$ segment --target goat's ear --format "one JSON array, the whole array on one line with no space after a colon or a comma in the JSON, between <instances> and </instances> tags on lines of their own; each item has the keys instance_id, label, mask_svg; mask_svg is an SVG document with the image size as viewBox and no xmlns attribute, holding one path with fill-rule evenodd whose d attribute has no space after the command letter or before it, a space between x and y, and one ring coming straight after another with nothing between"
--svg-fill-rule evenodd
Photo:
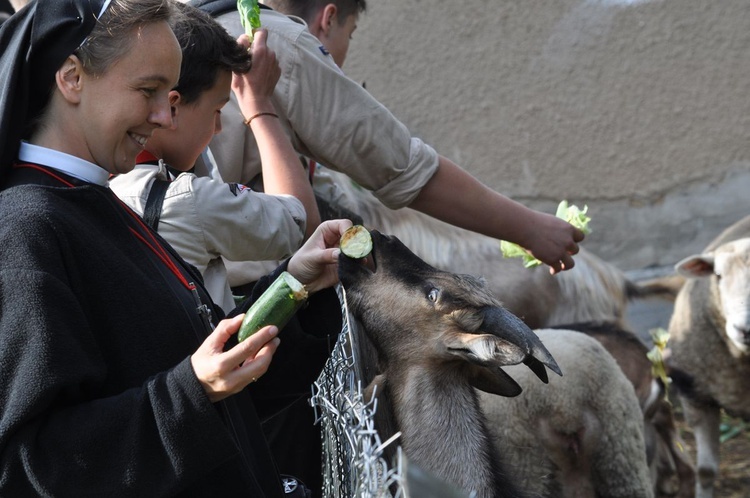
<instances>
[{"instance_id":1,"label":"goat's ear","mask_svg":"<svg viewBox=\"0 0 750 498\"><path fill-rule=\"evenodd\" d=\"M498 367L484 367L477 365L470 365L469 370L469 381L472 386L477 389L488 393L508 397L514 397L518 395L522 392L522 388L513 378Z\"/></svg>"},{"instance_id":2,"label":"goat's ear","mask_svg":"<svg viewBox=\"0 0 750 498\"><path fill-rule=\"evenodd\" d=\"M367 404L375 397L376 398L381 395L385 386L386 379L385 374L380 374L375 376L368 386L364 389L364 399Z\"/></svg>"},{"instance_id":3,"label":"goat's ear","mask_svg":"<svg viewBox=\"0 0 750 498\"><path fill-rule=\"evenodd\" d=\"M496 367L519 364L525 360L527 356L526 350L510 341L488 334L477 334L458 332L445 338L445 346L449 354L456 358L460 358L468 364L487 367L492 366Z\"/></svg>"}]
</instances>

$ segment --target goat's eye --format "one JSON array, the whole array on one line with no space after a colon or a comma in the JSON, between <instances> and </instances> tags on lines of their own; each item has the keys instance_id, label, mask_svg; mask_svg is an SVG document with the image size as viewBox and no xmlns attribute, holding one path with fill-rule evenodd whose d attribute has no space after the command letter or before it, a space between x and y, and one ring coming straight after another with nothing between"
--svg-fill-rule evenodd
<instances>
[{"instance_id":1,"label":"goat's eye","mask_svg":"<svg viewBox=\"0 0 750 498\"><path fill-rule=\"evenodd\" d=\"M427 297L431 302L437 302L439 295L439 290L435 288L431 288L428 292Z\"/></svg>"}]
</instances>

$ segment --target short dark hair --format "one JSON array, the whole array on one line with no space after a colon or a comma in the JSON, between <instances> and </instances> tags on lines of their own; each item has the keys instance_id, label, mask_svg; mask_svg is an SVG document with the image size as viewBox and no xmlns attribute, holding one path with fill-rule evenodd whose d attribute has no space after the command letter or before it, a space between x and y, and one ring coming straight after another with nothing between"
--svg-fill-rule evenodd
<instances>
[{"instance_id":1,"label":"short dark hair","mask_svg":"<svg viewBox=\"0 0 750 498\"><path fill-rule=\"evenodd\" d=\"M180 93L180 102L187 104L193 103L199 99L202 93L212 88L217 80L220 71L243 73L251 68L251 57L247 50L237 43L220 24L208 14L199 9L186 4L174 2L178 13L173 24L173 30L182 50L182 60L180 76L175 90Z\"/></svg>"},{"instance_id":2,"label":"short dark hair","mask_svg":"<svg viewBox=\"0 0 750 498\"><path fill-rule=\"evenodd\" d=\"M317 12L327 4L334 4L337 8L337 18L339 23L343 23L351 15L364 13L366 9L366 0L266 0L263 2L277 11L287 15L293 15L301 18L310 24Z\"/></svg>"}]
</instances>

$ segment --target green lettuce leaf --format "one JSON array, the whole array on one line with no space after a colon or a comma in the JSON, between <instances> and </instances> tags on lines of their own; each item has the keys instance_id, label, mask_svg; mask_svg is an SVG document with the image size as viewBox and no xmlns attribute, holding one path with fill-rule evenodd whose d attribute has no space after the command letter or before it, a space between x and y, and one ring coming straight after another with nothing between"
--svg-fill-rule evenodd
<instances>
[{"instance_id":1,"label":"green lettuce leaf","mask_svg":"<svg viewBox=\"0 0 750 498\"><path fill-rule=\"evenodd\" d=\"M517 244L502 240L501 241L501 250L505 258L509 258L518 257L522 258L523 266L526 268L532 268L541 265L541 261L537 259Z\"/></svg>"},{"instance_id":2,"label":"green lettuce leaf","mask_svg":"<svg viewBox=\"0 0 750 498\"><path fill-rule=\"evenodd\" d=\"M649 330L654 345L651 350L647 352L647 357L650 361L652 366L652 374L656 377L660 378L665 387L665 398L668 399L666 390L669 388L671 381L664 360L664 355L670 335L666 329L660 327Z\"/></svg>"},{"instance_id":3,"label":"green lettuce leaf","mask_svg":"<svg viewBox=\"0 0 750 498\"><path fill-rule=\"evenodd\" d=\"M556 214L557 217L563 219L582 231L585 235L591 233L591 229L588 225L591 219L587 214L587 205L582 210L574 205L568 205L568 201L562 200L558 206Z\"/></svg>"},{"instance_id":4,"label":"green lettuce leaf","mask_svg":"<svg viewBox=\"0 0 750 498\"><path fill-rule=\"evenodd\" d=\"M566 221L587 234L592 233L589 224L591 219L587 214L587 206L581 209L574 205L569 205L567 201L563 200L559 204L556 212L556 216ZM525 268L531 268L541 265L541 261L537 259L520 246L516 244L506 241L501 241L501 250L505 258L521 257Z\"/></svg>"},{"instance_id":5,"label":"green lettuce leaf","mask_svg":"<svg viewBox=\"0 0 750 498\"><path fill-rule=\"evenodd\" d=\"M237 7L243 28L252 41L254 32L261 27L260 18L260 8L257 0L237 0Z\"/></svg>"}]
</instances>

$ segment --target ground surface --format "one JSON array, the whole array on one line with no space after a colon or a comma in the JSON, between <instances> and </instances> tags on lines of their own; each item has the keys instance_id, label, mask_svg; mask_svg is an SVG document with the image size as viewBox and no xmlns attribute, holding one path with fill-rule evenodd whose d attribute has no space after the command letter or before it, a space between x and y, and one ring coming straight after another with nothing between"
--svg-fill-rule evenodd
<instances>
[{"instance_id":1,"label":"ground surface","mask_svg":"<svg viewBox=\"0 0 750 498\"><path fill-rule=\"evenodd\" d=\"M720 478L717 483L714 498L750 498L750 427L744 427L740 419L726 418L725 422L728 430L740 430L735 436L722 443L720 451ZM681 411L676 404L677 423L692 460L694 461L695 455L694 438L691 430L684 422Z\"/></svg>"},{"instance_id":2,"label":"ground surface","mask_svg":"<svg viewBox=\"0 0 750 498\"><path fill-rule=\"evenodd\" d=\"M736 430L738 433L723 443L720 450L720 478L718 482L714 498L750 498L750 424L744 426L741 420L726 417L725 422L727 431ZM660 327L667 328L672 308L670 304L657 300L631 303L628 313L628 321L631 326L645 342L649 343L650 339L648 331L652 328ZM695 462L695 453L694 440L692 432L683 419L679 402L675 399L673 403L677 420L677 424L686 445L691 460Z\"/></svg>"}]
</instances>

